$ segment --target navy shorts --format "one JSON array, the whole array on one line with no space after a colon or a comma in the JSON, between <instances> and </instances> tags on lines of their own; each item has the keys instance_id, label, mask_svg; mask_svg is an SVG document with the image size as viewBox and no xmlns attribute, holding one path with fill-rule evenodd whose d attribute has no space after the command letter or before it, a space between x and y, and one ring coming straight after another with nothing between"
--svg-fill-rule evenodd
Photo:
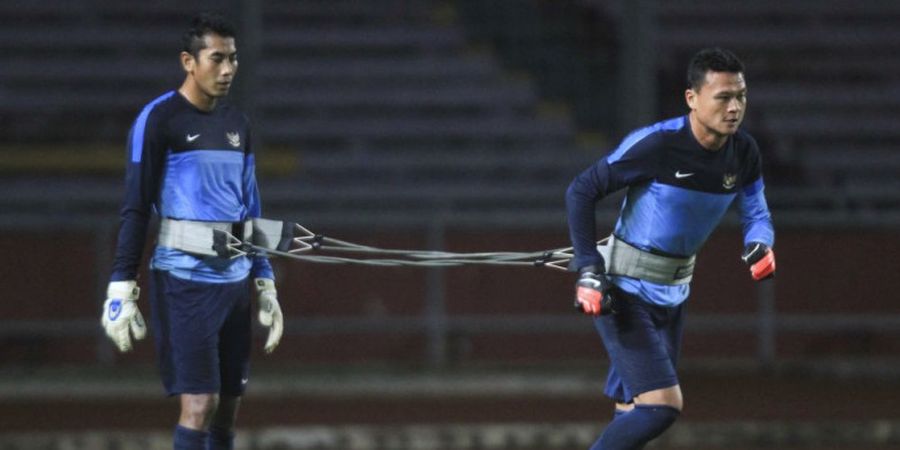
<instances>
[{"instance_id":1,"label":"navy shorts","mask_svg":"<svg viewBox=\"0 0 900 450\"><path fill-rule=\"evenodd\" d=\"M234 396L242 396L248 379L251 342L251 332L250 283L249 278L235 283L208 283L184 280L171 275L166 271L152 270L151 296L152 330L157 348L158 364L163 384L168 395L217 393Z\"/></svg>"},{"instance_id":2,"label":"navy shorts","mask_svg":"<svg viewBox=\"0 0 900 450\"><path fill-rule=\"evenodd\" d=\"M617 314L602 316L594 319L595 326L601 336L610 359L610 366L604 393L618 402L623 403L631 402L637 395L654 390L673 386L679 384L676 372L676 367L682 339L684 304L673 307L664 307L648 303L633 295L627 294L616 288L614 293L617 297Z\"/></svg>"}]
</instances>

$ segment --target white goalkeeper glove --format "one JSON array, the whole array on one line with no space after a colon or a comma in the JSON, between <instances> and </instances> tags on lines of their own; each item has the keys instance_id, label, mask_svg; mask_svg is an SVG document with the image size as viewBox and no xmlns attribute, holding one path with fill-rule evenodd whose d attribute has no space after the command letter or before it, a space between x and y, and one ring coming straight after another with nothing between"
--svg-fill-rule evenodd
<instances>
[{"instance_id":1,"label":"white goalkeeper glove","mask_svg":"<svg viewBox=\"0 0 900 450\"><path fill-rule=\"evenodd\" d=\"M283 316L281 308L277 298L277 293L275 287L274 280L266 278L257 278L254 280L257 293L259 308L259 313L258 317L260 324L269 329L268 337L264 349L266 353L272 353L279 343L283 333Z\"/></svg>"},{"instance_id":2,"label":"white goalkeeper glove","mask_svg":"<svg viewBox=\"0 0 900 450\"><path fill-rule=\"evenodd\" d=\"M121 352L131 351L132 346L131 335L137 340L143 339L146 335L146 325L144 319L137 306L136 301L139 296L140 288L136 286L136 281L118 281L110 282L107 291L107 298L103 307L101 323L107 335Z\"/></svg>"}]
</instances>

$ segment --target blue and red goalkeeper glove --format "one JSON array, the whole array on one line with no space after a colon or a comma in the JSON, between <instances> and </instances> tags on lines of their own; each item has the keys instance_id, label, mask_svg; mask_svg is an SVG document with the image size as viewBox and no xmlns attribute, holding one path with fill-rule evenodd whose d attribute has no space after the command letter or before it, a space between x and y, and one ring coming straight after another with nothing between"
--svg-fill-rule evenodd
<instances>
[{"instance_id":1,"label":"blue and red goalkeeper glove","mask_svg":"<svg viewBox=\"0 0 900 450\"><path fill-rule=\"evenodd\" d=\"M579 278L576 284L576 297L574 305L577 309L588 315L599 316L614 313L613 302L612 296L610 292L611 284L605 274L595 266L591 265L581 269Z\"/></svg>"},{"instance_id":2,"label":"blue and red goalkeeper glove","mask_svg":"<svg viewBox=\"0 0 900 450\"><path fill-rule=\"evenodd\" d=\"M741 257L744 262L749 265L752 278L756 281L759 281L774 277L776 268L774 251L765 244L757 242L751 242L746 247Z\"/></svg>"}]
</instances>

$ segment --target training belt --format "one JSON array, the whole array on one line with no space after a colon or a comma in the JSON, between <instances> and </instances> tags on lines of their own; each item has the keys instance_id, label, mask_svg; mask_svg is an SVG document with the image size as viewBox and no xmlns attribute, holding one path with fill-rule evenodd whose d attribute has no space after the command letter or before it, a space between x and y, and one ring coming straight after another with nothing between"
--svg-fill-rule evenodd
<instances>
[{"instance_id":1,"label":"training belt","mask_svg":"<svg viewBox=\"0 0 900 450\"><path fill-rule=\"evenodd\" d=\"M163 218L160 225L158 245L183 251L198 256L206 256L232 258L248 255L251 251L247 244L252 244L266 249L288 251L294 245L296 235L313 235L304 229L297 230L298 225L280 221L258 218L249 219L242 222L213 222L169 219ZM298 240L296 246L305 249L309 247Z\"/></svg>"},{"instance_id":2,"label":"training belt","mask_svg":"<svg viewBox=\"0 0 900 450\"><path fill-rule=\"evenodd\" d=\"M695 263L695 256L680 258L661 255L639 249L612 235L605 242L596 247L606 262L606 273L610 275L619 275L665 285L680 285L687 284L691 281Z\"/></svg>"},{"instance_id":3,"label":"training belt","mask_svg":"<svg viewBox=\"0 0 900 450\"><path fill-rule=\"evenodd\" d=\"M183 251L192 254L200 256L236 257L242 255L238 253L231 254L226 251L229 243L237 248L242 239L250 238L249 232L253 229L250 221L236 223L226 222L207 222L162 218L158 238L158 245ZM227 241L228 235L234 238L232 242Z\"/></svg>"}]
</instances>

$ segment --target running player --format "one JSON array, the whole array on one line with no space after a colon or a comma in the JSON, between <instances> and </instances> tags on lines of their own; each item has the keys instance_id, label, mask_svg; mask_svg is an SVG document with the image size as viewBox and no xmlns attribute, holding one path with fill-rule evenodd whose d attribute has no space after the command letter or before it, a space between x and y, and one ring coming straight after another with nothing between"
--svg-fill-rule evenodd
<instances>
[{"instance_id":1,"label":"running player","mask_svg":"<svg viewBox=\"0 0 900 450\"><path fill-rule=\"evenodd\" d=\"M683 403L676 368L682 337L683 303L687 298L696 254L735 198L740 206L743 223L744 261L749 264L752 277L758 281L775 275L774 233L765 197L759 149L754 139L739 127L746 113L747 93L743 63L728 50L713 48L700 51L689 62L685 99L690 112L684 116L659 122L630 133L616 149L576 177L567 190L566 201L570 232L575 254L573 265L580 273L576 286L576 306L593 317L611 362L604 393L616 401L615 417L590 449L595 450L639 449L666 430L679 416ZM625 187L628 191L612 236L604 246L596 246L595 203L605 196Z\"/></svg>"}]
</instances>

